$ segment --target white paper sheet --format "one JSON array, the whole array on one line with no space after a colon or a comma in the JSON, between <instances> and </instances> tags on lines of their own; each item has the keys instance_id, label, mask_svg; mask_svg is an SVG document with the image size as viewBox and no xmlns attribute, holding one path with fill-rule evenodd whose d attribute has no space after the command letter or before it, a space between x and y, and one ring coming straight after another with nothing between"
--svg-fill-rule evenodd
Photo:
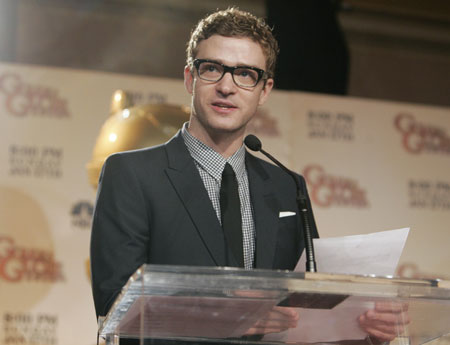
<instances>
[{"instance_id":1,"label":"white paper sheet","mask_svg":"<svg viewBox=\"0 0 450 345\"><path fill-rule=\"evenodd\" d=\"M385 231L368 234L329 238L313 239L317 268L318 272L328 273L347 274L390 276L394 275L395 271L406 241L409 232L409 228ZM305 253L304 251L294 271L305 271Z\"/></svg>"},{"instance_id":2,"label":"white paper sheet","mask_svg":"<svg viewBox=\"0 0 450 345\"><path fill-rule=\"evenodd\" d=\"M332 238L314 239L314 246L317 266L319 272L346 274L389 276L394 274L409 232L409 228L367 234ZM364 298L351 296L331 310L296 308L300 315L300 319L297 328L280 333L265 336L263 340L274 341L311 343L322 342L333 342L343 340L351 340L364 339L367 335L358 325L357 318L366 311L373 308L373 302L365 301ZM295 271L305 271L305 255L304 252L296 267Z\"/></svg>"}]
</instances>

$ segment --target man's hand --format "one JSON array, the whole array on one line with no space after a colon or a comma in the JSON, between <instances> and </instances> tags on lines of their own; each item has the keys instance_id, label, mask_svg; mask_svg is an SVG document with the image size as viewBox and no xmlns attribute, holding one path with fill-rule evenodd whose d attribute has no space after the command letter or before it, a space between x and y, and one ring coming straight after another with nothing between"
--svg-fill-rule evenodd
<instances>
[{"instance_id":1,"label":"man's hand","mask_svg":"<svg viewBox=\"0 0 450 345\"><path fill-rule=\"evenodd\" d=\"M406 325L410 324L410 319L408 313L408 304L404 303L384 302L375 302L375 309L369 310L360 316L359 316L358 320L361 328L371 336L376 338L381 341L391 341L404 331Z\"/></svg>"},{"instance_id":2,"label":"man's hand","mask_svg":"<svg viewBox=\"0 0 450 345\"><path fill-rule=\"evenodd\" d=\"M290 328L295 328L297 325L299 319L299 315L295 308L281 307L275 307L265 315L265 317L257 321L254 326L247 331L245 335L265 334L272 333L276 333L284 331Z\"/></svg>"}]
</instances>

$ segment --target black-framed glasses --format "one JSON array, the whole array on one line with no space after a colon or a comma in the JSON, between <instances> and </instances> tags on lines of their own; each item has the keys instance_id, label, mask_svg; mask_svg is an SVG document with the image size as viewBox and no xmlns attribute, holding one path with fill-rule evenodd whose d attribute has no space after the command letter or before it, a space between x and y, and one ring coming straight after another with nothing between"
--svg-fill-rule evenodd
<instances>
[{"instance_id":1,"label":"black-framed glasses","mask_svg":"<svg viewBox=\"0 0 450 345\"><path fill-rule=\"evenodd\" d=\"M267 74L264 70L250 66L237 66L231 67L213 60L203 59L195 59L193 63L197 71L199 78L206 81L215 82L220 81L227 72L230 72L233 80L236 85L245 88L251 88L256 86L262 78L265 80L268 78Z\"/></svg>"}]
</instances>

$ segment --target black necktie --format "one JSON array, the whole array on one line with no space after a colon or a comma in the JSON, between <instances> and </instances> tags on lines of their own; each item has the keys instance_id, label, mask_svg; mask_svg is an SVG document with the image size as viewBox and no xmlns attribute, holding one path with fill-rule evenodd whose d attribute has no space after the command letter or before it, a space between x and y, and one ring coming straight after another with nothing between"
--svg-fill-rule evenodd
<instances>
[{"instance_id":1,"label":"black necktie","mask_svg":"<svg viewBox=\"0 0 450 345\"><path fill-rule=\"evenodd\" d=\"M238 267L244 267L243 250L242 223L240 207L240 203L237 180L234 172L230 164L226 163L224 170L222 174L222 179L220 191L220 202L222 226L227 244L238 263Z\"/></svg>"}]
</instances>

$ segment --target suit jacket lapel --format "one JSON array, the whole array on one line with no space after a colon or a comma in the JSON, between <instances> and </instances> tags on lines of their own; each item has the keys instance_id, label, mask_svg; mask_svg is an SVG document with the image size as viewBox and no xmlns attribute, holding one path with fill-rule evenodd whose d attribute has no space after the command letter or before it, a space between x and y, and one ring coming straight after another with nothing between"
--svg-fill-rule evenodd
<instances>
[{"instance_id":1,"label":"suit jacket lapel","mask_svg":"<svg viewBox=\"0 0 450 345\"><path fill-rule=\"evenodd\" d=\"M260 162L251 154L247 153L246 158L247 174L248 172L251 199L253 206L255 227L256 229L256 245L255 268L265 268L269 269L273 268L273 264L276 245L278 227L279 207L273 184Z\"/></svg>"},{"instance_id":2,"label":"suit jacket lapel","mask_svg":"<svg viewBox=\"0 0 450 345\"><path fill-rule=\"evenodd\" d=\"M166 150L168 158L169 166L166 170L167 175L174 187L183 204L190 216L199 234L208 250L216 265L221 266L225 266L225 244L222 229L201 178L195 165L185 145L180 132L174 138L166 144Z\"/></svg>"}]
</instances>

